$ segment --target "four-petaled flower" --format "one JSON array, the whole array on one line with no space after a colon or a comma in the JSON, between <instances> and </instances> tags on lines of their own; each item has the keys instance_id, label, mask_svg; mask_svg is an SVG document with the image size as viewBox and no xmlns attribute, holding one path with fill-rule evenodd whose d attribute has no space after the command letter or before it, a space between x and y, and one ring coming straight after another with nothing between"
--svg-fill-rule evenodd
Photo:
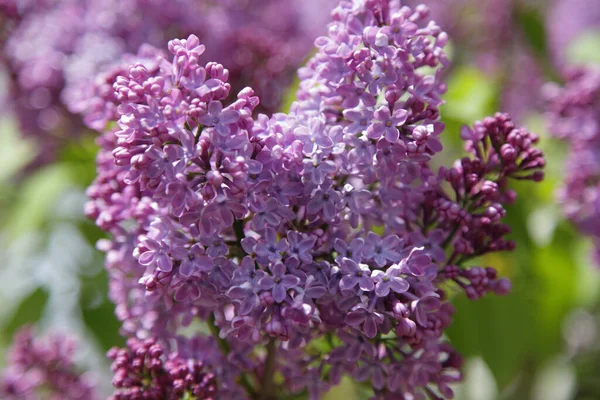
<instances>
[{"instance_id":1,"label":"four-petaled flower","mask_svg":"<svg viewBox=\"0 0 600 400\"><path fill-rule=\"evenodd\" d=\"M138 261L141 265L148 266L152 264L156 265L157 269L163 272L170 272L173 267L173 263L172 259L168 253L170 248L167 244L147 237L141 242L148 250L140 254Z\"/></svg>"},{"instance_id":2,"label":"four-petaled flower","mask_svg":"<svg viewBox=\"0 0 600 400\"><path fill-rule=\"evenodd\" d=\"M336 262L340 263L343 258L348 258L356 262L360 262L362 255L362 251L364 244L364 240L361 238L355 238L348 244L343 240L337 237L334 242L334 249L338 254L336 258Z\"/></svg>"},{"instance_id":3,"label":"four-petaled flower","mask_svg":"<svg viewBox=\"0 0 600 400\"><path fill-rule=\"evenodd\" d=\"M278 241L276 232L271 228L267 228L265 232L264 241L259 242L256 246L255 251L258 256L262 258L265 258L272 262L276 262L282 260L282 254L287 248L287 241L284 239Z\"/></svg>"},{"instance_id":4,"label":"four-petaled flower","mask_svg":"<svg viewBox=\"0 0 600 400\"><path fill-rule=\"evenodd\" d=\"M190 276L197 271L207 272L211 270L213 265L213 261L211 257L205 254L204 248L200 244L196 243L188 249L181 247L172 251L172 254L175 259L180 260L179 273L186 277Z\"/></svg>"},{"instance_id":5,"label":"four-petaled flower","mask_svg":"<svg viewBox=\"0 0 600 400\"><path fill-rule=\"evenodd\" d=\"M384 267L389 262L396 262L400 260L401 256L397 249L401 248L402 241L395 235L389 235L383 239L373 232L368 232L363 252L363 256L368 259L373 259L379 267Z\"/></svg>"},{"instance_id":6,"label":"four-petaled flower","mask_svg":"<svg viewBox=\"0 0 600 400\"><path fill-rule=\"evenodd\" d=\"M406 110L400 108L396 110L391 115L389 108L386 106L382 106L374 112L375 122L368 127L367 134L370 139L378 139L383 136L384 136L387 141L394 143L398 141L399 137L399 132L398 127L406 122L408 114Z\"/></svg>"},{"instance_id":7,"label":"four-petaled flower","mask_svg":"<svg viewBox=\"0 0 600 400\"><path fill-rule=\"evenodd\" d=\"M380 313L368 308L362 304L358 304L351 312L346 315L345 320L346 323L356 328L362 325L364 334L369 338L373 338L377 335L378 327L384 320L383 315Z\"/></svg>"},{"instance_id":8,"label":"four-petaled flower","mask_svg":"<svg viewBox=\"0 0 600 400\"><path fill-rule=\"evenodd\" d=\"M313 196L307 206L307 210L310 215L315 215L322 211L323 216L328 220L334 219L337 213L338 206L341 202L341 197L339 193L332 189L318 189Z\"/></svg>"},{"instance_id":9,"label":"four-petaled flower","mask_svg":"<svg viewBox=\"0 0 600 400\"><path fill-rule=\"evenodd\" d=\"M204 125L214 127L220 135L226 135L230 133L229 124L233 124L237 122L240 116L238 111L231 109L227 109L223 110L223 104L219 101L212 101L208 104L207 113L199 118L199 122Z\"/></svg>"},{"instance_id":10,"label":"four-petaled flower","mask_svg":"<svg viewBox=\"0 0 600 400\"><path fill-rule=\"evenodd\" d=\"M340 266L344 274L340 282L340 289L345 290L353 289L357 284L363 291L372 291L375 286L372 278L371 277L371 271L368 265L364 264L359 264L348 258L343 258L341 261Z\"/></svg>"},{"instance_id":11,"label":"four-petaled flower","mask_svg":"<svg viewBox=\"0 0 600 400\"><path fill-rule=\"evenodd\" d=\"M313 248L316 242L316 237L311 235L307 236L296 232L290 231L287 235L287 239L289 244L287 252L290 256L299 259L299 260L307 263L312 262L313 258L310 252Z\"/></svg>"},{"instance_id":12,"label":"four-petaled flower","mask_svg":"<svg viewBox=\"0 0 600 400\"><path fill-rule=\"evenodd\" d=\"M379 297L386 297L392 291L399 294L406 292L410 286L408 282L400 276L401 270L399 267L391 266L387 271L377 270L373 271L372 276L373 280L375 283L375 294Z\"/></svg>"},{"instance_id":13,"label":"four-petaled flower","mask_svg":"<svg viewBox=\"0 0 600 400\"><path fill-rule=\"evenodd\" d=\"M320 148L326 149L333 147L333 141L327 134L325 128L325 123L319 118L312 118L309 122L308 127L303 126L296 128L295 132L299 139L303 144L303 152L308 155L311 155Z\"/></svg>"},{"instance_id":14,"label":"four-petaled flower","mask_svg":"<svg viewBox=\"0 0 600 400\"><path fill-rule=\"evenodd\" d=\"M348 125L344 128L345 133L351 134L355 134L366 131L370 126L373 115L373 113L367 109L363 108L353 108L355 109L345 110L343 113L344 117L352 123Z\"/></svg>"},{"instance_id":15,"label":"four-petaled flower","mask_svg":"<svg viewBox=\"0 0 600 400\"><path fill-rule=\"evenodd\" d=\"M287 290L294 288L300 283L300 279L296 275L286 274L286 266L281 263L277 263L271 267L272 275L268 275L262 278L259 283L260 289L272 292L273 298L278 304L284 301L287 295Z\"/></svg>"}]
</instances>

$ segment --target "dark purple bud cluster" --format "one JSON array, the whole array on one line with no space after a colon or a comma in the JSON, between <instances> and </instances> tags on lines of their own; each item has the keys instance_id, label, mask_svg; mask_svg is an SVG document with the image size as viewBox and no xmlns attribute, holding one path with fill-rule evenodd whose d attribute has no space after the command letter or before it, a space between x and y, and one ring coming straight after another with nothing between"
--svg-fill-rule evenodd
<instances>
[{"instance_id":1,"label":"dark purple bud cluster","mask_svg":"<svg viewBox=\"0 0 600 400\"><path fill-rule=\"evenodd\" d=\"M175 352L167 356L163 347L153 339L140 340L132 338L128 340L126 349L112 348L107 355L113 362L111 368L114 374L113 384L117 389L110 399L115 400L176 400L190 398L201 400L215 400L216 388L215 374L206 371L202 362L184 358Z\"/></svg>"},{"instance_id":2,"label":"dark purple bud cluster","mask_svg":"<svg viewBox=\"0 0 600 400\"><path fill-rule=\"evenodd\" d=\"M8 364L0 379L0 398L7 400L57 400L61 399L72 400L88 399L92 400L98 398L93 390L94 386L89 377L80 374L73 361L73 355L75 348L75 342L66 337L57 335L34 339L32 327L24 327L14 337L12 346L9 350Z\"/></svg>"},{"instance_id":3,"label":"dark purple bud cluster","mask_svg":"<svg viewBox=\"0 0 600 400\"><path fill-rule=\"evenodd\" d=\"M537 136L521 128L516 128L507 114L498 114L494 117L489 117L480 122L476 122L473 128L464 127L461 134L466 149L473 156L463 158L455 162L452 168L440 168L438 179L447 182L452 189L447 195L444 191L435 190L430 193L431 198L425 204L429 218L438 217L438 229L443 226L456 228L455 234L446 244L453 243L453 252L449 260L449 265L458 260L462 263L466 260L489 252L511 250L515 247L515 243L504 238L510 231L510 227L501 222L506 213L503 205L512 203L516 197L515 192L509 189L509 179L540 181L544 177L542 169L545 165L543 153L534 145L539 141Z\"/></svg>"}]
</instances>

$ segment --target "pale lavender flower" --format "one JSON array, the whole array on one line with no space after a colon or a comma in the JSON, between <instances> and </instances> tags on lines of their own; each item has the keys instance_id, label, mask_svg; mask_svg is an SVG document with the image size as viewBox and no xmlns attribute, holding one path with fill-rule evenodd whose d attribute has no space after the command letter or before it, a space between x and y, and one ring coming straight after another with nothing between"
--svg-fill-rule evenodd
<instances>
[{"instance_id":1,"label":"pale lavender flower","mask_svg":"<svg viewBox=\"0 0 600 400\"><path fill-rule=\"evenodd\" d=\"M271 269L272 275L266 276L260 280L259 285L262 290L268 291L272 291L274 300L278 303L285 301L287 290L295 288L300 283L300 279L296 276L290 274L286 274L286 267L281 263L276 263Z\"/></svg>"},{"instance_id":2,"label":"pale lavender flower","mask_svg":"<svg viewBox=\"0 0 600 400\"><path fill-rule=\"evenodd\" d=\"M409 283L405 279L401 277L401 271L399 267L390 267L387 271L377 270L373 271L372 276L373 280L375 283L375 292L378 297L386 297L392 291L400 294L406 292L409 288Z\"/></svg>"},{"instance_id":3,"label":"pale lavender flower","mask_svg":"<svg viewBox=\"0 0 600 400\"><path fill-rule=\"evenodd\" d=\"M345 133L350 134L355 134L367 131L371 124L371 121L373 117L373 113L367 109L359 107L354 109L344 111L343 114L346 119L351 122L345 129Z\"/></svg>"},{"instance_id":4,"label":"pale lavender flower","mask_svg":"<svg viewBox=\"0 0 600 400\"><path fill-rule=\"evenodd\" d=\"M343 258L340 263L341 270L343 271L343 276L340 282L340 288L343 290L350 290L354 288L358 285L361 290L368 291L372 291L375 287L373 279L371 277L371 271L368 265L357 263L352 260L347 258Z\"/></svg>"},{"instance_id":5,"label":"pale lavender flower","mask_svg":"<svg viewBox=\"0 0 600 400\"><path fill-rule=\"evenodd\" d=\"M374 112L374 123L367 129L367 134L370 139L378 139L383 136L389 142L394 143L398 141L399 135L398 127L406 122L408 114L406 110L402 109L398 109L392 114L387 106L382 106Z\"/></svg>"},{"instance_id":6,"label":"pale lavender flower","mask_svg":"<svg viewBox=\"0 0 600 400\"><path fill-rule=\"evenodd\" d=\"M230 133L230 129L229 125L237 122L240 116L238 111L231 109L227 109L223 110L223 104L219 101L212 101L208 104L207 113L199 118L199 122L203 125L213 127L222 135L226 135Z\"/></svg>"},{"instance_id":7,"label":"pale lavender flower","mask_svg":"<svg viewBox=\"0 0 600 400\"><path fill-rule=\"evenodd\" d=\"M255 250L256 254L260 257L265 258L272 262L280 261L282 258L282 253L286 251L288 247L287 241L285 239L277 240L276 233L273 229L267 228L265 232L264 242L260 242L256 245Z\"/></svg>"},{"instance_id":8,"label":"pale lavender flower","mask_svg":"<svg viewBox=\"0 0 600 400\"><path fill-rule=\"evenodd\" d=\"M364 258L373 260L381 268L389 262L395 262L400 260L401 256L397 249L401 249L402 241L397 236L393 235L388 236L382 239L382 238L373 232L369 232L366 237L365 246L363 253Z\"/></svg>"}]
</instances>

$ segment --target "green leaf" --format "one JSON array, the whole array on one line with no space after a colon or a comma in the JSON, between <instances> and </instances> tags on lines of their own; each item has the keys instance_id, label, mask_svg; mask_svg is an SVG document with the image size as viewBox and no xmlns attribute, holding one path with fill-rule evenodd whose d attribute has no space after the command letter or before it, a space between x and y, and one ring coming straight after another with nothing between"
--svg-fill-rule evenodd
<instances>
[{"instance_id":1,"label":"green leaf","mask_svg":"<svg viewBox=\"0 0 600 400\"><path fill-rule=\"evenodd\" d=\"M103 350L106 351L114 346L118 346L122 347L124 344L124 338L119 334L120 324L114 315L115 307L112 303L105 301L98 306L93 308L86 308L82 310L83 320L88 329L91 331L98 341Z\"/></svg>"},{"instance_id":2,"label":"green leaf","mask_svg":"<svg viewBox=\"0 0 600 400\"><path fill-rule=\"evenodd\" d=\"M453 324L448 331L448 336L459 351L466 356L481 356L489 366L500 388L506 388L524 368L535 369L543 362L561 351L561 328L563 319L577 302L577 276L579 271L571 249L577 238L562 223L558 226L552 240L547 246L537 247L527 235L527 231L523 225L529 212L522 206L508 210L509 223L515 231L511 236L519 245L517 252L494 256L494 262L488 263L492 258L483 259L485 265L500 267L501 275L509 276L513 281L513 289L508 296L488 296L476 301L469 301L462 295L453 300L457 310Z\"/></svg>"},{"instance_id":3,"label":"green leaf","mask_svg":"<svg viewBox=\"0 0 600 400\"><path fill-rule=\"evenodd\" d=\"M124 346L124 338L119 334L120 324L115 315L115 305L107 298L108 288L108 277L106 272L103 268L100 273L93 277L82 281L80 301L82 312L82 318L86 326L98 341L104 351L106 351L114 346Z\"/></svg>"},{"instance_id":4,"label":"green leaf","mask_svg":"<svg viewBox=\"0 0 600 400\"><path fill-rule=\"evenodd\" d=\"M562 346L562 320L577 303L577 278L579 271L572 250L575 244L574 237L563 223L557 229L553 241L548 246L540 248L533 255L532 266L535 277L535 286L530 289L535 300L535 322L540 332L535 342L536 349L541 359L550 357L560 351Z\"/></svg>"},{"instance_id":5,"label":"green leaf","mask_svg":"<svg viewBox=\"0 0 600 400\"><path fill-rule=\"evenodd\" d=\"M38 288L22 300L9 322L2 327L2 333L4 337L11 338L18 329L27 324L32 324L40 320L47 303L49 295L43 288Z\"/></svg>"},{"instance_id":6,"label":"green leaf","mask_svg":"<svg viewBox=\"0 0 600 400\"><path fill-rule=\"evenodd\" d=\"M88 186L92 182L96 175L95 163L96 155L98 151L98 147L95 142L96 134L83 135L83 136L77 140L68 141L62 149L58 158L59 162L67 165L69 169L72 173L73 179L77 184L83 187Z\"/></svg>"},{"instance_id":7,"label":"green leaf","mask_svg":"<svg viewBox=\"0 0 600 400\"><path fill-rule=\"evenodd\" d=\"M566 51L566 58L570 64L577 65L596 65L600 64L600 30L591 30L583 33L571 42Z\"/></svg>"},{"instance_id":8,"label":"green leaf","mask_svg":"<svg viewBox=\"0 0 600 400\"><path fill-rule=\"evenodd\" d=\"M453 119L460 124L471 124L474 120L481 119L486 116L492 114L495 110L495 104L498 91L495 82L478 69L471 66L460 66L455 69L448 82L448 90L443 99L447 102L442 106L441 115L445 118Z\"/></svg>"},{"instance_id":9,"label":"green leaf","mask_svg":"<svg viewBox=\"0 0 600 400\"><path fill-rule=\"evenodd\" d=\"M447 332L452 343L462 355L468 357L481 356L488 365L500 387L506 386L511 380L525 360L532 344L530 335L527 330L532 328L533 310L532 298L528 300L526 290L516 289L510 294L501 298L489 296L476 301L470 301L462 295L453 302L457 310L453 323Z\"/></svg>"},{"instance_id":10,"label":"green leaf","mask_svg":"<svg viewBox=\"0 0 600 400\"><path fill-rule=\"evenodd\" d=\"M35 152L33 144L29 141L23 138L18 131L15 121L8 118L2 117L0 120L0 183L8 180L32 159Z\"/></svg>"},{"instance_id":11,"label":"green leaf","mask_svg":"<svg viewBox=\"0 0 600 400\"><path fill-rule=\"evenodd\" d=\"M360 400L368 398L360 395L356 384L354 383L352 379L348 377L343 377L341 384L331 389L323 398L325 400L335 400L339 399L350 400Z\"/></svg>"},{"instance_id":12,"label":"green leaf","mask_svg":"<svg viewBox=\"0 0 600 400\"><path fill-rule=\"evenodd\" d=\"M521 8L517 8L514 16L517 23L520 27L525 38L535 52L539 55L547 55L547 44L546 33L544 25L543 15L534 8L532 7L523 7Z\"/></svg>"},{"instance_id":13,"label":"green leaf","mask_svg":"<svg viewBox=\"0 0 600 400\"><path fill-rule=\"evenodd\" d=\"M600 274L595 262L592 258L593 250L593 245L589 239L585 241L579 241L575 243L572 252L576 261L575 264L578 270L576 282L577 286L576 293L576 300L578 305L591 308L596 304L600 304Z\"/></svg>"},{"instance_id":14,"label":"green leaf","mask_svg":"<svg viewBox=\"0 0 600 400\"><path fill-rule=\"evenodd\" d=\"M12 207L6 226L10 233L15 237L27 232L38 230L45 224L51 215L51 211L62 194L70 187L72 187L72 172L67 165L61 164L54 164L37 171L27 179L19 190L18 199Z\"/></svg>"}]
</instances>

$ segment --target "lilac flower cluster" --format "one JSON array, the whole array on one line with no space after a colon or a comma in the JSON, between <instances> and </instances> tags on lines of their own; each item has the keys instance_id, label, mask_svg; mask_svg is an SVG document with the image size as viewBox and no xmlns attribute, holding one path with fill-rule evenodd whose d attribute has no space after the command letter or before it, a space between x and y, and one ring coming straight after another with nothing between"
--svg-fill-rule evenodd
<instances>
[{"instance_id":1,"label":"lilac flower cluster","mask_svg":"<svg viewBox=\"0 0 600 400\"><path fill-rule=\"evenodd\" d=\"M175 400L183 398L191 398L201 400L210 400L215 399L216 387L214 374L205 371L202 362L184 359L175 353L168 355L166 361L162 358L165 352L164 348L152 338L142 341L132 338L127 341L127 349L112 348L107 355L113 361L112 370L114 374L113 383L117 390L110 399L117 400L143 399L152 400Z\"/></svg>"},{"instance_id":2,"label":"lilac flower cluster","mask_svg":"<svg viewBox=\"0 0 600 400\"><path fill-rule=\"evenodd\" d=\"M553 1L535 0L437 0L426 3L431 7L432 17L449 33L455 46L454 61L458 63L473 63L488 74L498 79L500 83L500 104L502 110L511 114L516 120L521 121L531 112L544 112L544 102L540 93L545 81L544 77L553 68L560 70L571 63L568 53L569 46L583 33L597 29L600 25L600 4L594 0L557 0ZM535 30L532 19L539 18L539 22L544 24L545 38L537 37L533 44L526 30ZM547 51L551 57L542 60L539 53L545 42L548 46ZM416 5L421 2L417 0L407 0L404 4ZM524 15L530 19L520 20Z\"/></svg>"},{"instance_id":3,"label":"lilac flower cluster","mask_svg":"<svg viewBox=\"0 0 600 400\"><path fill-rule=\"evenodd\" d=\"M496 71L501 64L500 60L506 52L507 48L513 44L515 37L519 34L518 29L514 26L513 13L517 7L529 0L518 0L514 2L503 0L484 0L480 1L466 0L439 0L429 2L432 16L451 36L454 42L459 46L458 52L469 52L468 56L473 58L476 64L489 71ZM407 4L414 5L421 4L417 1L409 0Z\"/></svg>"},{"instance_id":4,"label":"lilac flower cluster","mask_svg":"<svg viewBox=\"0 0 600 400\"><path fill-rule=\"evenodd\" d=\"M578 226L581 231L593 239L595 246L595 258L600 264L600 113L600 69L591 67L572 69L567 73L564 87L549 83L545 88L548 104L548 125L551 133L568 144L569 151L565 171L564 183L558 194L566 216Z\"/></svg>"},{"instance_id":5,"label":"lilac flower cluster","mask_svg":"<svg viewBox=\"0 0 600 400\"><path fill-rule=\"evenodd\" d=\"M322 17L309 21L302 9L302 1L283 2L275 0L226 1L164 0L46 0L42 1L9 1L0 3L0 60L10 79L10 108L17 114L24 135L44 138L38 162L51 161L60 144L82 132L86 126L97 130L103 116L113 110L109 101L112 96L112 79L124 73L123 69L137 58L134 54L143 42L160 47L170 37L198 33L211 48L210 59L228 63L237 91L250 84L263 95L262 110L272 112L282 105L283 91L291 81L296 69L309 51L315 28L322 29L325 24ZM142 49L137 56L147 60L152 50ZM114 63L122 57L127 61Z\"/></svg>"},{"instance_id":6,"label":"lilac flower cluster","mask_svg":"<svg viewBox=\"0 0 600 400\"><path fill-rule=\"evenodd\" d=\"M536 0L517 0L513 1L501 0L438 0L429 2L432 16L449 34L453 40L454 50L454 62L458 64L468 64L475 65L489 77L499 81L499 101L501 110L509 113L518 121L522 121L528 112L541 111L543 105L539 95L540 89L544 82L544 68L540 63L533 48L517 18L521 13L538 15L543 19L544 10L553 8L546 1ZM420 4L419 0L408 0L409 5Z\"/></svg>"},{"instance_id":7,"label":"lilac flower cluster","mask_svg":"<svg viewBox=\"0 0 600 400\"><path fill-rule=\"evenodd\" d=\"M98 161L98 178L88 191L91 201L86 211L113 239L101 242L111 279L111 291L125 334L151 338L189 359L190 343L204 343L192 347L202 353L215 352L201 334L190 330L202 323L214 334L220 353L200 357L217 377L217 394L238 392L238 398L266 398L305 393L315 400L345 375L369 382L377 399L452 398L450 384L460 380L461 357L444 341L443 334L454 312L442 287L456 286L474 300L489 292L505 294L511 283L498 277L494 268L466 267L464 263L485 253L514 249L514 243L505 237L511 231L502 221L506 205L517 197L508 185L510 179L541 181L544 156L536 147L538 136L515 126L508 115L498 114L461 131L468 155L448 168L434 169L431 161L442 149L439 137L443 130L438 109L446 86L440 79L448 63L444 49L449 37L428 17L427 7L408 8L393 0L343 1L334 9L327 36L316 39L318 51L299 72L301 84L289 114L254 115L260 100L249 87L231 95L230 72L218 63L198 63L205 50L196 35L168 42L172 59L133 65L115 80L111 102L119 127L105 132Z\"/></svg>"},{"instance_id":8,"label":"lilac flower cluster","mask_svg":"<svg viewBox=\"0 0 600 400\"><path fill-rule=\"evenodd\" d=\"M30 327L24 327L15 335L13 344L9 352L8 365L0 378L0 398L7 400L36 400L40 399L51 400L65 399L70 400L88 399L92 400L97 398L93 388L93 384L88 377L79 373L73 361L74 342L66 337L56 335L41 339L34 338L33 331Z\"/></svg>"},{"instance_id":9,"label":"lilac flower cluster","mask_svg":"<svg viewBox=\"0 0 600 400\"><path fill-rule=\"evenodd\" d=\"M549 49L557 66L564 66L572 62L567 51L569 47L579 36L588 32L592 32L600 28L600 5L595 0L556 0L548 11L546 18L546 23Z\"/></svg>"}]
</instances>

